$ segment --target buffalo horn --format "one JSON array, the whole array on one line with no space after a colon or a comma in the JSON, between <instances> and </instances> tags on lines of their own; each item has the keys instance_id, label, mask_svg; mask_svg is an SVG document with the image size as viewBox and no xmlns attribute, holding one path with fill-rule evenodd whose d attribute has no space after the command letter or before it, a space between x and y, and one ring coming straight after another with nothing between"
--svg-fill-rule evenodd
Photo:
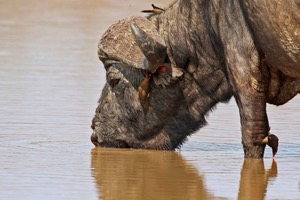
<instances>
[{"instance_id":1,"label":"buffalo horn","mask_svg":"<svg viewBox=\"0 0 300 200\"><path fill-rule=\"evenodd\" d=\"M131 23L131 30L134 36L134 38L137 44L146 58L144 62L144 65L145 69L150 71L154 73L158 67L164 64L165 58L167 53L167 49L165 45L160 43L156 41L145 32L136 25L136 23Z\"/></svg>"}]
</instances>

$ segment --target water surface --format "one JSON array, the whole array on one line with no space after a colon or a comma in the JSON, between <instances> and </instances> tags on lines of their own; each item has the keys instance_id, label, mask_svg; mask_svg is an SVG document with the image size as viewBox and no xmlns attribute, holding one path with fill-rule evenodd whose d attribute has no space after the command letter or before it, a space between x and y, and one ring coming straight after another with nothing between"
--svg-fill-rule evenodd
<instances>
[{"instance_id":1,"label":"water surface","mask_svg":"<svg viewBox=\"0 0 300 200\"><path fill-rule=\"evenodd\" d=\"M209 125L193 135L181 149L175 152L106 149L94 149L89 140L91 132L90 126L100 93L105 81L105 74L97 55L97 44L100 37L111 23L130 15L142 15L139 11L150 7L151 2L161 6L168 5L172 0L158 1L109 0L89 1L78 0L74 1L2 0L0 8L0 130L0 199L155 199L300 199L300 96L294 98L290 103L280 107L268 106L271 129L280 137L280 145L276 161L272 161L271 150L267 147L264 160L243 160L238 111L233 99L229 104L220 104L208 118Z\"/></svg>"}]
</instances>

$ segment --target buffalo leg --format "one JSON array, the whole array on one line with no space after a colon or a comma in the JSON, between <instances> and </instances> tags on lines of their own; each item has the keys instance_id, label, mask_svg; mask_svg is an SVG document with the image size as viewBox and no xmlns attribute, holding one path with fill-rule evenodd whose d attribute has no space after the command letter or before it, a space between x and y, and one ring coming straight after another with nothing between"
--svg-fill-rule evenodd
<instances>
[{"instance_id":1,"label":"buffalo leg","mask_svg":"<svg viewBox=\"0 0 300 200\"><path fill-rule=\"evenodd\" d=\"M238 105L239 109L242 133L242 142L246 159L247 158L262 158L264 153L265 144L257 142L268 136L269 129L269 125L266 111L267 93L269 81L269 71L266 65L264 65L261 59L263 57L262 52L258 52L256 45L254 44L252 34L250 34L249 28L245 22L243 10L239 9L234 9L240 6L238 1L226 1L225 8L220 11L220 15L225 16L219 18L219 23L223 26L218 26L223 48L224 46L224 58L225 60L228 78L232 87L234 96Z\"/></svg>"},{"instance_id":2,"label":"buffalo leg","mask_svg":"<svg viewBox=\"0 0 300 200\"><path fill-rule=\"evenodd\" d=\"M234 95L239 109L242 133L242 143L243 145L245 158L262 158L264 154L265 144L258 144L257 141L260 141L269 134L269 125L266 110L267 95L268 81L269 83L268 71L258 58L257 52L254 51L248 55L241 55L238 53L227 55L227 61L229 77L232 87L233 85ZM237 52L246 52L241 50Z\"/></svg>"},{"instance_id":3,"label":"buffalo leg","mask_svg":"<svg viewBox=\"0 0 300 200\"><path fill-rule=\"evenodd\" d=\"M236 90L234 95L239 108L241 124L242 134L242 140L245 156L247 158L261 158L263 157L265 145L261 144L256 146L256 142L261 140L268 135L269 129L269 125L266 110L266 100L267 98L265 93L259 92L252 88L250 84L248 85L240 85L240 83L234 80L234 86Z\"/></svg>"},{"instance_id":4,"label":"buffalo leg","mask_svg":"<svg viewBox=\"0 0 300 200\"><path fill-rule=\"evenodd\" d=\"M239 107L240 116L241 120L242 138L242 143L243 145L245 158L262 158L264 154L265 145L260 143L259 145L256 141L260 141L268 135L269 129L269 125L266 110L266 97L263 95L256 95L258 94L251 95L243 93L235 95L236 100Z\"/></svg>"},{"instance_id":5,"label":"buffalo leg","mask_svg":"<svg viewBox=\"0 0 300 200\"><path fill-rule=\"evenodd\" d=\"M246 159L247 158L262 158L264 154L265 144L260 143L261 140L268 135L269 129L269 124L266 109L268 85L269 81L269 74L267 66L263 64L259 58L258 53L254 50L250 53L250 57L243 55L236 54L229 57L236 58L236 65L228 65L230 81L234 89L234 96L239 108L242 133L242 142Z\"/></svg>"}]
</instances>

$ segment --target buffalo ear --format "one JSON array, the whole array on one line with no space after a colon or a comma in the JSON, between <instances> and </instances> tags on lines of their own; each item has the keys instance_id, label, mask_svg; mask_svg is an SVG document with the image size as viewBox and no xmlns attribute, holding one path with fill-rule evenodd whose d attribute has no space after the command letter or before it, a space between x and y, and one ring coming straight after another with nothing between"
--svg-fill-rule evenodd
<instances>
[{"instance_id":1,"label":"buffalo ear","mask_svg":"<svg viewBox=\"0 0 300 200\"><path fill-rule=\"evenodd\" d=\"M166 45L159 42L155 40L140 28L138 27L136 23L131 23L131 30L135 40L137 44L146 58L144 62L144 68L154 73L159 66L163 65L167 54L167 49Z\"/></svg>"}]
</instances>

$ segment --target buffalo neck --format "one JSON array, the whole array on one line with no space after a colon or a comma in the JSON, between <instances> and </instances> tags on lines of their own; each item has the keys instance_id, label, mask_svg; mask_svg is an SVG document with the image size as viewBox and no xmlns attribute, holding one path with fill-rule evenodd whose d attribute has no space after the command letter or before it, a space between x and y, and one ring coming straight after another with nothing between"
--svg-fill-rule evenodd
<instances>
[{"instance_id":1,"label":"buffalo neck","mask_svg":"<svg viewBox=\"0 0 300 200\"><path fill-rule=\"evenodd\" d=\"M232 94L227 77L222 43L218 36L216 28L214 29L218 16L211 14L211 10L215 7L210 1L200 0L193 0L189 1L178 1L171 5L166 11L159 15L153 17L153 20L166 43L168 48L168 55L172 63L185 70L185 76L181 83L183 93L186 101L189 107L190 113L196 120L203 121L204 115L210 110L219 102L223 102L227 101L231 98Z\"/></svg>"}]
</instances>

